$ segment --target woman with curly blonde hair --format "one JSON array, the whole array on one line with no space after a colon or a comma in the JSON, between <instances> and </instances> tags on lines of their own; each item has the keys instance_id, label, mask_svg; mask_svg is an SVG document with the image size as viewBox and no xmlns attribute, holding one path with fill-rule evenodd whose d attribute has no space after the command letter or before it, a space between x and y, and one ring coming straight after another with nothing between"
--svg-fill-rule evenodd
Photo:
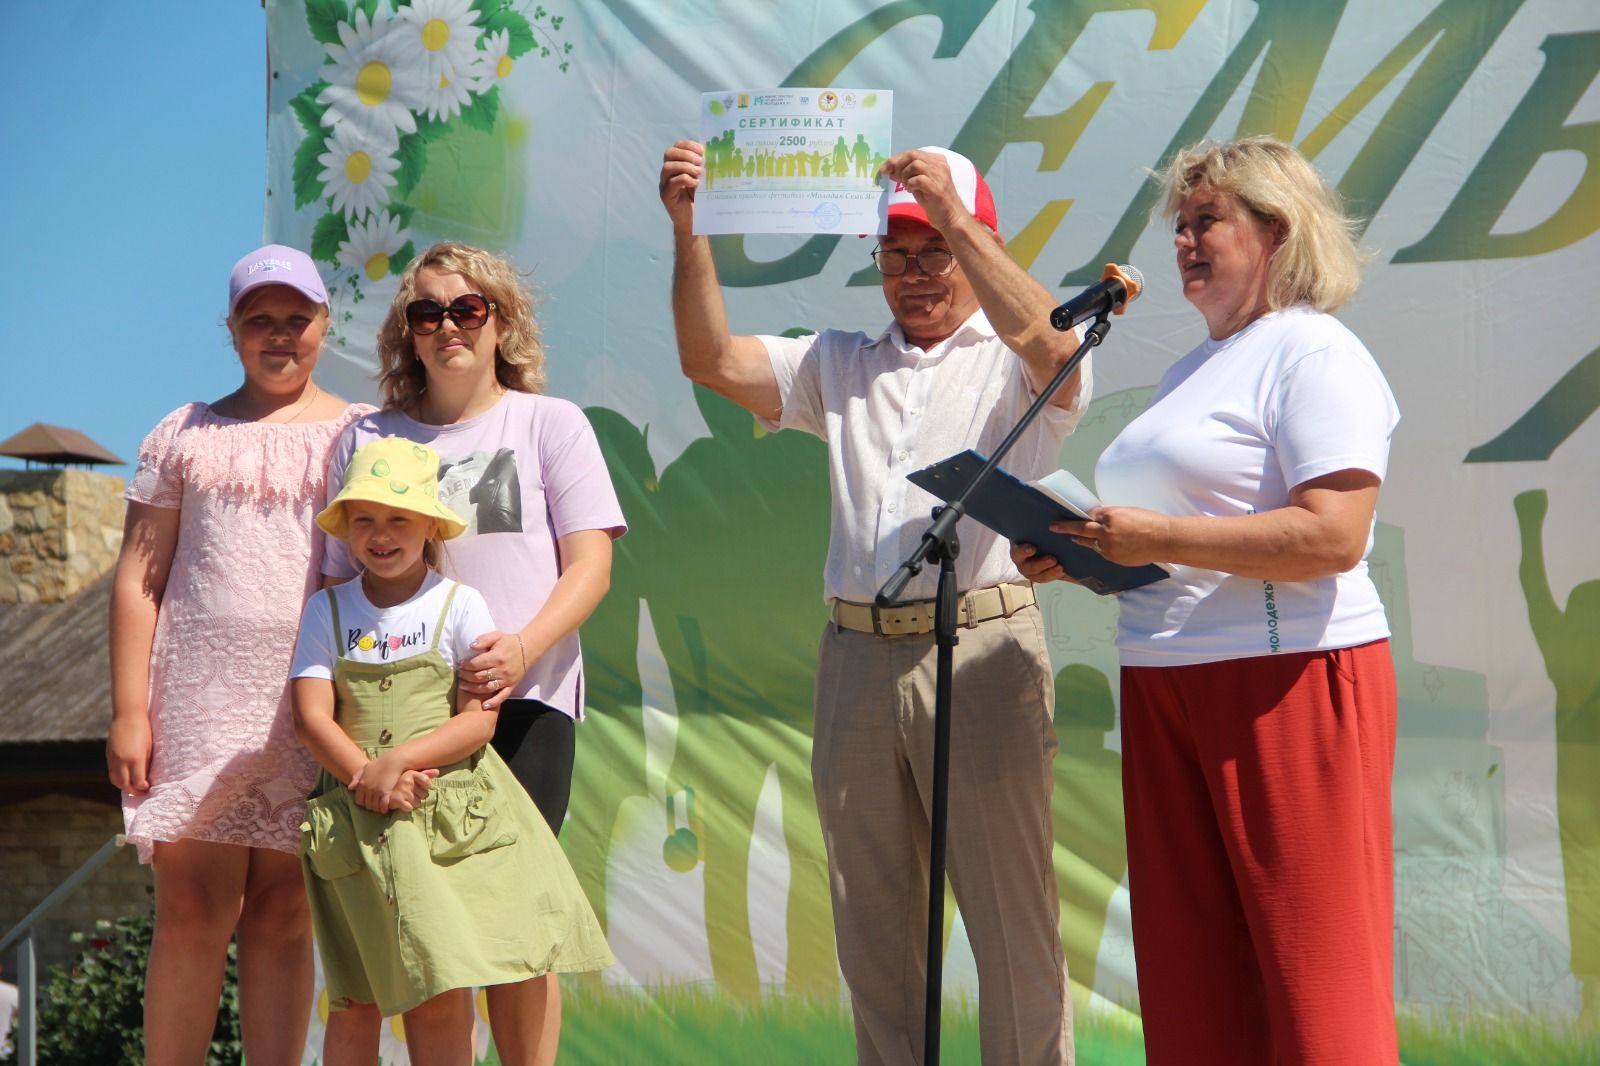
<instances>
[{"instance_id":1,"label":"woman with curly blonde hair","mask_svg":"<svg viewBox=\"0 0 1600 1066\"><path fill-rule=\"evenodd\" d=\"M497 346L494 368L496 381L502 389L538 394L544 391L547 375L540 328L534 315L533 298L512 265L503 258L473 246L443 242L428 249L408 266L392 301L390 311L378 333L378 355L380 362L380 386L386 407L409 411L417 405L428 386L427 372L415 345L405 309L418 299L418 277L422 270L434 270L474 279L476 288L493 304Z\"/></svg>"},{"instance_id":2,"label":"woman with curly blonde hair","mask_svg":"<svg viewBox=\"0 0 1600 1066\"><path fill-rule=\"evenodd\" d=\"M1151 1066L1395 1064L1397 1058L1392 986L1393 886L1390 799L1398 703L1384 607L1366 567L1398 409L1379 366L1358 338L1329 314L1355 295L1362 256L1336 193L1295 149L1267 136L1203 143L1179 152L1165 173L1161 215L1171 223L1182 294L1203 316L1208 336L1166 371L1149 406L1102 453L1095 471L1103 506L1065 533L1117 563L1168 563L1170 578L1119 595L1123 772L1134 946L1147 1059ZM1064 577L1056 561L1019 544L1012 557L1035 582Z\"/></svg>"},{"instance_id":3,"label":"woman with curly blonde hair","mask_svg":"<svg viewBox=\"0 0 1600 1066\"><path fill-rule=\"evenodd\" d=\"M441 455L437 499L467 520L466 532L450 542L446 565L462 582L482 590L497 628L474 641L475 654L457 671L462 690L499 715L493 743L558 835L569 799L574 752L574 722L581 714L582 682L577 630L609 588L613 540L627 528L593 430L577 405L544 395L545 357L531 295L511 262L464 243L442 243L426 249L408 265L377 339L384 409L353 424L342 436L330 460L329 485L342 484L345 466L356 449L375 437L398 436L429 445ZM508 1066L553 1062L559 1033L559 985L548 975L487 990L491 1024L500 1060ZM380 1017L371 1004L356 1004L330 1018L325 1061L372 1060L376 1053ZM356 575L344 545L331 540L324 564L325 581L338 582Z\"/></svg>"}]
</instances>

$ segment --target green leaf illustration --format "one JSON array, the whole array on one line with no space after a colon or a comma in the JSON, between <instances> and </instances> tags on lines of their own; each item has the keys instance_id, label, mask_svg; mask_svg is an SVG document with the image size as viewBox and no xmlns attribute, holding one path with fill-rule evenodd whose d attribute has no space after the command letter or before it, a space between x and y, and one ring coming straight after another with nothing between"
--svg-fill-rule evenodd
<instances>
[{"instance_id":1,"label":"green leaf illustration","mask_svg":"<svg viewBox=\"0 0 1600 1066\"><path fill-rule=\"evenodd\" d=\"M486 132L492 132L498 112L498 85L480 95L468 106L463 108L460 114L461 120L466 126Z\"/></svg>"},{"instance_id":2,"label":"green leaf illustration","mask_svg":"<svg viewBox=\"0 0 1600 1066\"><path fill-rule=\"evenodd\" d=\"M485 33L503 31L508 33L508 54L513 58L518 58L534 50L536 42L532 27L526 18L514 11L503 9L490 15L485 23Z\"/></svg>"},{"instance_id":3,"label":"green leaf illustration","mask_svg":"<svg viewBox=\"0 0 1600 1066\"><path fill-rule=\"evenodd\" d=\"M416 114L417 133L424 141L434 141L448 134L452 128L449 119L435 119L423 114Z\"/></svg>"},{"instance_id":4,"label":"green leaf illustration","mask_svg":"<svg viewBox=\"0 0 1600 1066\"><path fill-rule=\"evenodd\" d=\"M324 44L342 44L337 29L338 23L350 21L350 11L344 0L306 0L306 14L308 28L313 38Z\"/></svg>"},{"instance_id":5,"label":"green leaf illustration","mask_svg":"<svg viewBox=\"0 0 1600 1066\"><path fill-rule=\"evenodd\" d=\"M396 172L396 194L402 198L410 195L420 180L426 167L427 157L426 139L419 133L412 133L400 138L396 154L400 166Z\"/></svg>"},{"instance_id":6,"label":"green leaf illustration","mask_svg":"<svg viewBox=\"0 0 1600 1066\"><path fill-rule=\"evenodd\" d=\"M391 273L398 276L403 273L410 261L415 255L414 242L408 240L399 250L390 257L389 262Z\"/></svg>"},{"instance_id":7,"label":"green leaf illustration","mask_svg":"<svg viewBox=\"0 0 1600 1066\"><path fill-rule=\"evenodd\" d=\"M327 106L317 102L317 98L328 86L327 81L317 81L290 100L290 107L307 134L318 134L322 129L322 119L327 110Z\"/></svg>"},{"instance_id":8,"label":"green leaf illustration","mask_svg":"<svg viewBox=\"0 0 1600 1066\"><path fill-rule=\"evenodd\" d=\"M319 128L315 131L309 131L295 153L293 167L293 186L296 209L301 208L322 198L325 192L325 187L318 177L322 168L318 157L326 151L326 134Z\"/></svg>"},{"instance_id":9,"label":"green leaf illustration","mask_svg":"<svg viewBox=\"0 0 1600 1066\"><path fill-rule=\"evenodd\" d=\"M313 230L311 241L310 254L314 259L331 263L336 261L340 244L349 241L349 230L342 212L330 212L319 219Z\"/></svg>"},{"instance_id":10,"label":"green leaf illustration","mask_svg":"<svg viewBox=\"0 0 1600 1066\"><path fill-rule=\"evenodd\" d=\"M386 208L389 214L398 220L402 228L409 228L415 209L412 205L402 203L392 202Z\"/></svg>"},{"instance_id":11,"label":"green leaf illustration","mask_svg":"<svg viewBox=\"0 0 1600 1066\"><path fill-rule=\"evenodd\" d=\"M719 100L713 99L708 102L708 108L712 115L718 117L722 117L725 113L725 108Z\"/></svg>"},{"instance_id":12,"label":"green leaf illustration","mask_svg":"<svg viewBox=\"0 0 1600 1066\"><path fill-rule=\"evenodd\" d=\"M478 12L480 16L486 17L491 15L503 7L503 0L473 0L471 6L472 10Z\"/></svg>"},{"instance_id":13,"label":"green leaf illustration","mask_svg":"<svg viewBox=\"0 0 1600 1066\"><path fill-rule=\"evenodd\" d=\"M374 19L382 0L357 0L357 6L366 13L369 21Z\"/></svg>"},{"instance_id":14,"label":"green leaf illustration","mask_svg":"<svg viewBox=\"0 0 1600 1066\"><path fill-rule=\"evenodd\" d=\"M1570 369L1510 426L1493 439L1471 449L1462 460L1466 463L1483 463L1548 460L1555 450L1600 409L1600 348L1595 348Z\"/></svg>"},{"instance_id":15,"label":"green leaf illustration","mask_svg":"<svg viewBox=\"0 0 1600 1066\"><path fill-rule=\"evenodd\" d=\"M870 108L874 107L877 101L877 95L874 93L870 93L865 96L863 100L863 108Z\"/></svg>"}]
</instances>

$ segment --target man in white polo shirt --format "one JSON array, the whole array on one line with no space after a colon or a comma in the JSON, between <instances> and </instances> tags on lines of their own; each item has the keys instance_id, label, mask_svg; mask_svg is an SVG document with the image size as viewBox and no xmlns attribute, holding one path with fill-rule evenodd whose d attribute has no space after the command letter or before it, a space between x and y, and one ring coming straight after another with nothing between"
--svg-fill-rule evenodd
<instances>
[{"instance_id":1,"label":"man in white polo shirt","mask_svg":"<svg viewBox=\"0 0 1600 1066\"><path fill-rule=\"evenodd\" d=\"M1047 320L1057 301L1005 253L990 189L969 159L937 147L901 153L886 161L882 172L897 183L888 211L888 230L873 253L893 322L878 336L832 330L801 338L731 335L708 238L693 235L693 195L703 176L703 146L682 140L665 152L659 192L674 229L673 311L682 371L749 410L771 428L799 428L828 442L833 507L824 592L833 613L820 642L812 778L828 855L840 966L853 999L859 1063L910 1066L922 1060L935 648L932 621L937 567L929 566L902 593L916 605L880 611L870 605L876 592L919 543L936 500L904 479L908 473L969 447L989 455L1077 345L1078 335L1053 332ZM956 573L963 602L954 673L947 863L979 972L981 1037L985 1064L1057 1065L1072 1062L1071 1010L1052 860L1053 680L1033 591L1011 564L1006 540L971 521L962 523ZM1059 448L1089 402L1090 370L1087 359L1004 460L1007 469L1028 480L1056 469Z\"/></svg>"}]
</instances>

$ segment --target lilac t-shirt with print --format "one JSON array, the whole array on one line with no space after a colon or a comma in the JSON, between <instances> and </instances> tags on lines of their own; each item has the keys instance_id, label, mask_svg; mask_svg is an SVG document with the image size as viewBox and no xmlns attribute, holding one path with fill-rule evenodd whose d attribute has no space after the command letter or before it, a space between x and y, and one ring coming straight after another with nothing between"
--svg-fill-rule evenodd
<instances>
[{"instance_id":1,"label":"lilac t-shirt with print","mask_svg":"<svg viewBox=\"0 0 1600 1066\"><path fill-rule=\"evenodd\" d=\"M482 592L498 629L506 633L522 629L544 604L560 573L556 539L579 530L600 529L620 537L627 528L593 429L581 409L568 401L509 390L493 408L470 420L447 426L425 424L395 410L378 411L353 423L339 439L330 459L327 483L329 499L342 487L346 465L357 447L379 437L398 436L432 446L441 456L439 499L467 521L467 531L446 543L444 573ZM540 700L573 717L581 717L582 696L580 643L574 632L531 665L512 695ZM339 580L356 574L344 542L328 537L322 571Z\"/></svg>"}]
</instances>

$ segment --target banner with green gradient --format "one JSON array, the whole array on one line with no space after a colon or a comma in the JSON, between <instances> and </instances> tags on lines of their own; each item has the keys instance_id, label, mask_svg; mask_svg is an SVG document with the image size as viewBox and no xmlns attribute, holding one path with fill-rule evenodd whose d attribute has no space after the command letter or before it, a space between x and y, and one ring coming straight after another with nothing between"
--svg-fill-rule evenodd
<instances>
[{"instance_id":1,"label":"banner with green gradient","mask_svg":"<svg viewBox=\"0 0 1600 1066\"><path fill-rule=\"evenodd\" d=\"M655 189L663 148L698 131L701 92L733 87L880 87L894 92L893 150L942 143L971 157L992 183L1010 253L1065 300L1113 261L1138 264L1151 284L1096 357L1096 400L1061 461L1087 481L1099 451L1145 404L1162 370L1203 335L1203 321L1182 299L1148 174L1189 141L1266 131L1297 144L1362 212L1371 260L1361 295L1341 315L1379 359L1402 408L1371 566L1390 613L1401 698L1395 783L1396 985L1406 1062L1589 1062L1600 1027L1600 553L1594 527L1600 468L1600 7L1586 0L575 0L267 0L271 65L267 236L311 250L332 283L335 325L322 373L346 396L372 398L373 334L407 258L436 239L462 239L509 253L539 292L554 393L581 402L595 424L628 519L609 597L584 631L589 704L564 842L620 961L599 979L569 985L564 1062L848 1062L851 1033L833 946L824 860L809 779L811 697L829 506L823 445L806 435L764 433L743 410L688 385L678 372L668 300L672 241ZM1057 675L1056 860L1083 1062L1141 1062L1121 820L1114 600L1053 586L1041 593ZM713 240L736 332L881 328L889 321L862 239L722 236ZM975 971L958 917L948 947L946 1057L976 1062Z\"/></svg>"}]
</instances>

